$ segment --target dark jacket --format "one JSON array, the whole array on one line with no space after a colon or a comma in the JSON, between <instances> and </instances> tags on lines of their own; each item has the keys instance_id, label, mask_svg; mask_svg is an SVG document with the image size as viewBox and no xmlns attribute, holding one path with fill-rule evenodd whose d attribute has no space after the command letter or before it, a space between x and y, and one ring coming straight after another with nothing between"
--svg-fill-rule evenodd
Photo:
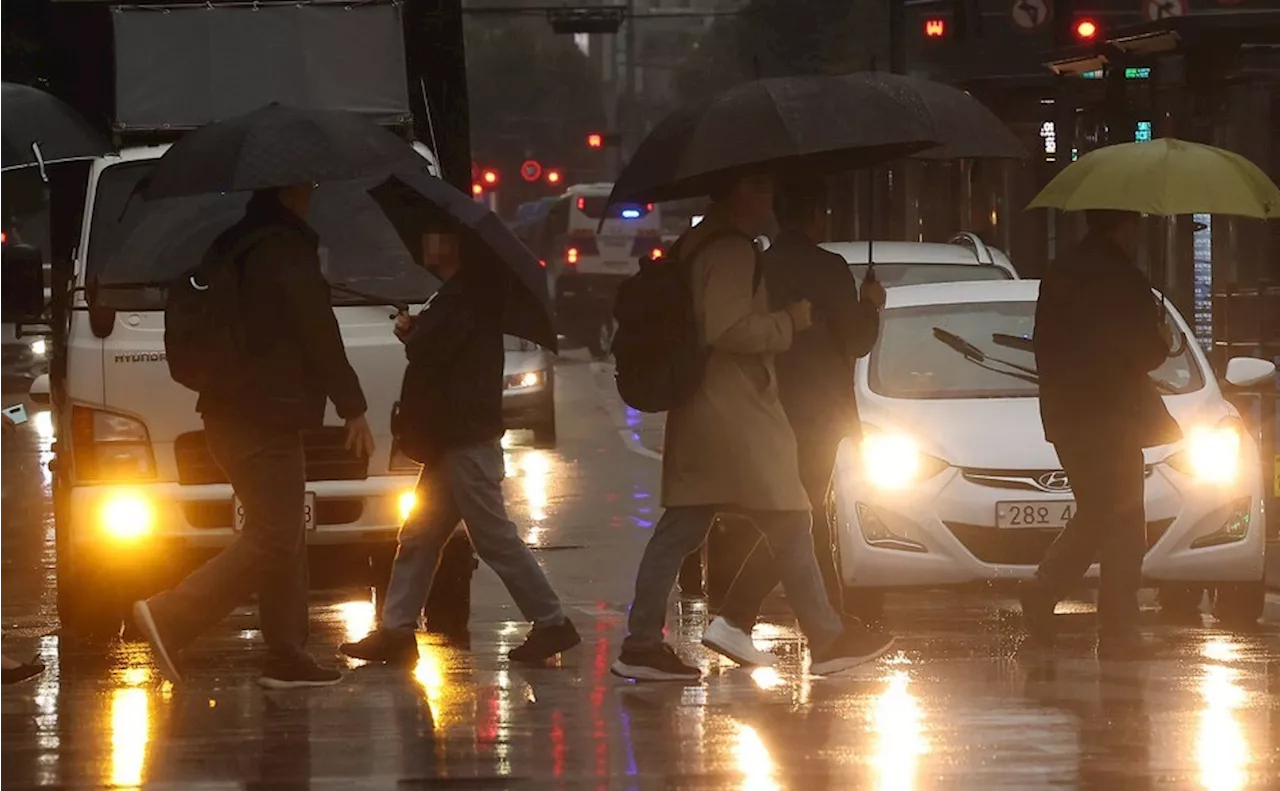
<instances>
[{"instance_id":1,"label":"dark jacket","mask_svg":"<svg viewBox=\"0 0 1280 791\"><path fill-rule=\"evenodd\" d=\"M1054 443L1075 442L1088 444L1115 443L1124 447L1148 447L1177 440L1181 432L1168 412L1149 373L1166 360L1168 349L1159 332L1163 314L1147 280L1118 245L1104 237L1089 234L1067 255L1053 264L1041 284L1035 318L1034 349L1040 380L1040 408L1046 440Z\"/></svg>"},{"instance_id":2,"label":"dark jacket","mask_svg":"<svg viewBox=\"0 0 1280 791\"><path fill-rule=\"evenodd\" d=\"M824 250L800 233L784 230L763 257L765 277L775 310L799 299L808 299L813 305L814 328L795 335L791 348L775 358L782 404L798 437L837 430L844 436L855 436L860 432L853 386L853 361L869 352L879 337L879 311L874 305L859 298L856 282L842 256Z\"/></svg>"},{"instance_id":3,"label":"dark jacket","mask_svg":"<svg viewBox=\"0 0 1280 791\"><path fill-rule=\"evenodd\" d=\"M409 362L402 390L397 430L402 448L414 459L428 464L447 450L499 439L504 431L502 408L504 353L499 311L478 285L462 274L446 281L417 316L404 339Z\"/></svg>"},{"instance_id":4,"label":"dark jacket","mask_svg":"<svg viewBox=\"0 0 1280 791\"><path fill-rule=\"evenodd\" d=\"M317 427L323 423L326 400L332 400L343 420L363 415L368 407L358 379L348 360L331 301L329 285L322 274L318 254L318 237L308 224L271 197L255 196L248 204L244 218L221 235L213 244L230 250L238 239L264 232L243 258L241 296L250 348L246 351L244 373L222 390L202 393L196 407L204 415L292 428Z\"/></svg>"}]
</instances>

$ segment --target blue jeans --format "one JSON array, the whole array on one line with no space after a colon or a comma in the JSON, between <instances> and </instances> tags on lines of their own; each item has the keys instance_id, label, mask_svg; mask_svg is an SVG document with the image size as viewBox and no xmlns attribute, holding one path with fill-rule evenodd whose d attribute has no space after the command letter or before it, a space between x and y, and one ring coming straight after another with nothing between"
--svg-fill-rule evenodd
<instances>
[{"instance_id":1,"label":"blue jeans","mask_svg":"<svg viewBox=\"0 0 1280 791\"><path fill-rule=\"evenodd\" d=\"M555 626L566 620L562 606L539 564L506 513L502 489L504 466L502 451L497 441L448 450L431 468L422 470L417 487L419 505L400 530L398 547L382 612L383 629L415 630L430 589L442 550L460 521L464 522L477 555L497 573L525 618L537 627Z\"/></svg>"},{"instance_id":2,"label":"blue jeans","mask_svg":"<svg viewBox=\"0 0 1280 791\"><path fill-rule=\"evenodd\" d=\"M683 559L705 541L715 514L729 512L723 508L714 506L668 507L657 524L644 552L637 575L635 597L629 617L629 633L623 645L624 650L643 650L662 644L668 599ZM788 601L811 645L822 646L837 638L843 630L841 619L827 597L812 546L810 534L811 520L808 511L734 511L752 522L768 542Z\"/></svg>"}]
</instances>

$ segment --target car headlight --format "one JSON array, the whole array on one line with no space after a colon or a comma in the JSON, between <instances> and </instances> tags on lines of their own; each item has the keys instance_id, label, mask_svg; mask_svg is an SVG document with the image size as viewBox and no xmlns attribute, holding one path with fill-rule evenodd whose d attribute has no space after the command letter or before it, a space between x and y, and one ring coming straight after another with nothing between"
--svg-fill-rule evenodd
<instances>
[{"instance_id":1,"label":"car headlight","mask_svg":"<svg viewBox=\"0 0 1280 791\"><path fill-rule=\"evenodd\" d=\"M945 461L921 452L913 439L904 434L873 431L866 434L861 443L863 472L867 479L877 487L888 490L898 490L933 477L949 467Z\"/></svg>"},{"instance_id":2,"label":"car headlight","mask_svg":"<svg viewBox=\"0 0 1280 791\"><path fill-rule=\"evenodd\" d=\"M150 533L155 523L155 508L151 501L144 495L134 492L123 491L109 495L102 503L99 514L100 524L105 533L117 540L135 540Z\"/></svg>"},{"instance_id":3,"label":"car headlight","mask_svg":"<svg viewBox=\"0 0 1280 791\"><path fill-rule=\"evenodd\" d=\"M43 339L36 339L30 345L30 350L33 356L38 357L44 357L47 352L47 341Z\"/></svg>"},{"instance_id":4,"label":"car headlight","mask_svg":"<svg viewBox=\"0 0 1280 791\"><path fill-rule=\"evenodd\" d=\"M419 498L416 490L409 490L402 493L398 499L398 507L401 523L405 523L417 508L419 503Z\"/></svg>"},{"instance_id":5,"label":"car headlight","mask_svg":"<svg viewBox=\"0 0 1280 791\"><path fill-rule=\"evenodd\" d=\"M510 390L516 390L533 388L543 384L545 377L543 372L527 372L508 376L505 381L505 389Z\"/></svg>"},{"instance_id":6,"label":"car headlight","mask_svg":"<svg viewBox=\"0 0 1280 791\"><path fill-rule=\"evenodd\" d=\"M127 415L75 405L72 414L72 443L77 478L82 481L132 481L155 478L156 473L155 461L147 427L140 421Z\"/></svg>"},{"instance_id":7,"label":"car headlight","mask_svg":"<svg viewBox=\"0 0 1280 791\"><path fill-rule=\"evenodd\" d=\"M1241 470L1243 438L1243 429L1238 419L1229 418L1213 426L1197 426L1186 432L1183 449L1168 458L1167 463L1181 472L1203 482L1222 485L1236 483Z\"/></svg>"}]
</instances>

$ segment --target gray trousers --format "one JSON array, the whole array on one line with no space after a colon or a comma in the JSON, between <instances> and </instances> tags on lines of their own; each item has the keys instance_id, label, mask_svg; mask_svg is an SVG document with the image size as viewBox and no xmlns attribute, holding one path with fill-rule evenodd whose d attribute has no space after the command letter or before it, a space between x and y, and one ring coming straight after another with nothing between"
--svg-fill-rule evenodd
<instances>
[{"instance_id":1,"label":"gray trousers","mask_svg":"<svg viewBox=\"0 0 1280 791\"><path fill-rule=\"evenodd\" d=\"M309 586L304 514L306 481L303 442L299 431L277 430L230 421L206 419L204 432L211 453L230 481L245 510L245 530L233 543L173 588L150 599L151 607L168 644L178 649L221 620L257 593L262 635L270 653L283 658L302 654L309 632L308 594Z\"/></svg>"},{"instance_id":2,"label":"gray trousers","mask_svg":"<svg viewBox=\"0 0 1280 791\"><path fill-rule=\"evenodd\" d=\"M644 552L637 575L635 597L629 617L629 633L624 642L624 650L643 650L655 647L662 643L668 600L683 559L706 539L713 519L717 513L729 513L726 509L714 506L668 507L656 526ZM731 511L750 520L766 540L789 603L811 645L824 646L843 632L842 621L827 597L812 546L810 513L806 511Z\"/></svg>"},{"instance_id":3,"label":"gray trousers","mask_svg":"<svg viewBox=\"0 0 1280 791\"><path fill-rule=\"evenodd\" d=\"M460 521L464 522L477 555L498 574L525 619L538 627L558 625L565 620L563 608L539 564L506 513L502 489L504 462L501 448L497 440L447 451L440 461L423 470L417 486L419 506L401 528L398 547L381 616L383 629L415 630L431 587L442 550Z\"/></svg>"}]
</instances>

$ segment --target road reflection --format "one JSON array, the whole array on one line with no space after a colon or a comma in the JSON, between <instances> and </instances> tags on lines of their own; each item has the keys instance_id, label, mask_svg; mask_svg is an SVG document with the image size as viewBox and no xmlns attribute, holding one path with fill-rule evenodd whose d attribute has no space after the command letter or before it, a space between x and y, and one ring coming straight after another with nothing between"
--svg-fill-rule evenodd
<instances>
[{"instance_id":1,"label":"road reflection","mask_svg":"<svg viewBox=\"0 0 1280 791\"><path fill-rule=\"evenodd\" d=\"M144 667L128 667L117 672L117 687L111 691L110 714L110 767L108 781L112 787L139 788L143 781L151 732L150 693L148 686L151 677L149 669Z\"/></svg>"},{"instance_id":2,"label":"road reflection","mask_svg":"<svg viewBox=\"0 0 1280 791\"><path fill-rule=\"evenodd\" d=\"M732 748L737 767L743 778L741 788L745 791L774 791L780 787L775 776L775 766L768 750L757 731L750 726L737 721L736 725L736 738Z\"/></svg>"},{"instance_id":3,"label":"road reflection","mask_svg":"<svg viewBox=\"0 0 1280 791\"><path fill-rule=\"evenodd\" d=\"M871 715L873 731L877 736L872 764L875 768L876 787L885 791L908 791L915 788L918 760L927 750L928 746L924 736L923 717L919 700L910 690L911 679L907 670L894 670L889 675L886 689L877 697Z\"/></svg>"},{"instance_id":4,"label":"road reflection","mask_svg":"<svg viewBox=\"0 0 1280 791\"><path fill-rule=\"evenodd\" d=\"M1203 706L1200 713L1196 742L1196 754L1199 767L1199 782L1206 791L1236 791L1245 787L1249 779L1250 752L1249 741L1236 714L1247 702L1247 694L1240 684L1241 670L1218 663L1237 659L1238 651L1233 644L1221 639L1210 639L1204 644L1203 653L1206 660L1199 683L1199 691Z\"/></svg>"}]
</instances>

